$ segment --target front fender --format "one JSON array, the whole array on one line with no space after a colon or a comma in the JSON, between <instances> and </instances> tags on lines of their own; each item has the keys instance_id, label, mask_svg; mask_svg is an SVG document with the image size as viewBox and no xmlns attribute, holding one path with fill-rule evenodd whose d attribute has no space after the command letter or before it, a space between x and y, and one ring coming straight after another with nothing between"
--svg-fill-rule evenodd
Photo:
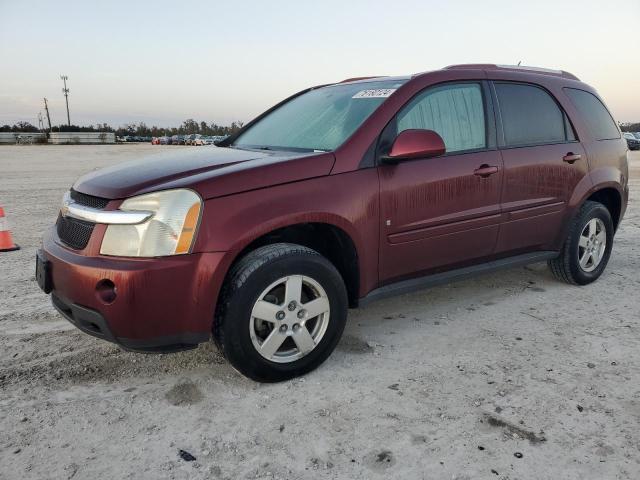
<instances>
[{"instance_id":1,"label":"front fender","mask_svg":"<svg viewBox=\"0 0 640 480\"><path fill-rule=\"evenodd\" d=\"M373 288L377 284L379 219L378 178L376 169L366 169L339 175L333 175L207 200L204 206L203 215L194 252L226 252L223 264L227 269L240 252L256 239L283 227L306 223L320 223L332 225L344 231L351 239L356 249L359 261L361 292Z\"/></svg>"}]
</instances>

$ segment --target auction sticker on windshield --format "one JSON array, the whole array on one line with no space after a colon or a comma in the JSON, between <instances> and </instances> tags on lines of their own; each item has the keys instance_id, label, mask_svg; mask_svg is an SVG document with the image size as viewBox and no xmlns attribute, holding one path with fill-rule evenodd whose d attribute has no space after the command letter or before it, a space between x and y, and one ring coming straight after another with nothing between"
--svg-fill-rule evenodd
<instances>
[{"instance_id":1,"label":"auction sticker on windshield","mask_svg":"<svg viewBox=\"0 0 640 480\"><path fill-rule=\"evenodd\" d=\"M396 89L370 89L368 90L363 90L356 93L352 98L356 99L359 98L384 98L389 97L392 93L396 91Z\"/></svg>"}]
</instances>

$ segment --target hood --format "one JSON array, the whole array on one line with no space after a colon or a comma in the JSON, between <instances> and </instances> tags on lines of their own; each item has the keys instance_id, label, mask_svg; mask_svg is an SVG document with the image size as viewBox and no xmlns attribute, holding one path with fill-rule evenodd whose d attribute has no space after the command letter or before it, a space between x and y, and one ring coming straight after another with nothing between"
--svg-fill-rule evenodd
<instances>
[{"instance_id":1,"label":"hood","mask_svg":"<svg viewBox=\"0 0 640 480\"><path fill-rule=\"evenodd\" d=\"M330 153L312 153L242 150L233 148L211 147L201 147L166 149L160 153L129 161L91 172L79 178L72 187L75 191L107 199L121 199L154 191L176 188L190 188L195 190L205 199L329 174L334 162L334 156Z\"/></svg>"}]
</instances>

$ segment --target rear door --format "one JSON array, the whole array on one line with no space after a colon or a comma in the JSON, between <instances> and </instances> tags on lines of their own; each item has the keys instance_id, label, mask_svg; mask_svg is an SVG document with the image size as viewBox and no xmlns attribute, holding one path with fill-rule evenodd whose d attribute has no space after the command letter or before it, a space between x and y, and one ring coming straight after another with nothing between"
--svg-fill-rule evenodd
<instances>
[{"instance_id":1,"label":"rear door","mask_svg":"<svg viewBox=\"0 0 640 480\"><path fill-rule=\"evenodd\" d=\"M539 86L527 83L493 81L493 89L497 115L498 141L504 164L504 178L501 204L503 216L496 253L511 252L515 254L526 251L552 249L562 225L570 197L576 186L588 172L587 158L583 147L577 140L572 126L566 114L551 93Z\"/></svg>"},{"instance_id":2,"label":"rear door","mask_svg":"<svg viewBox=\"0 0 640 480\"><path fill-rule=\"evenodd\" d=\"M495 145L495 126L488 83L479 81L442 84L428 88L417 95L399 112L382 134L382 150L402 131L409 129L427 129L437 131L445 142L446 154L439 157L403 161L397 165L379 165L382 225L380 243L380 280L385 282L434 270L475 261L491 255L495 247L500 221L500 193L502 182L502 161Z\"/></svg>"}]
</instances>

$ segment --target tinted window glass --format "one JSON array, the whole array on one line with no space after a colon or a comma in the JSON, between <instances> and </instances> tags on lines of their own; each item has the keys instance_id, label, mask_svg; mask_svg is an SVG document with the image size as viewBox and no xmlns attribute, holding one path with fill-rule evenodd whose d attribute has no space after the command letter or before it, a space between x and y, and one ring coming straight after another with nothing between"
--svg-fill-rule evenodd
<instances>
[{"instance_id":1,"label":"tinted window glass","mask_svg":"<svg viewBox=\"0 0 640 480\"><path fill-rule=\"evenodd\" d=\"M435 131L443 138L447 152L452 152L486 148L485 118L482 93L480 84L456 84L437 87L428 90L414 98L398 115L397 122L398 133L408 129L426 129Z\"/></svg>"},{"instance_id":2,"label":"tinted window glass","mask_svg":"<svg viewBox=\"0 0 640 480\"><path fill-rule=\"evenodd\" d=\"M544 90L534 86L518 84L496 83L495 85L502 122L506 146L519 146L562 142L566 140L564 115L552 97Z\"/></svg>"},{"instance_id":3,"label":"tinted window glass","mask_svg":"<svg viewBox=\"0 0 640 480\"><path fill-rule=\"evenodd\" d=\"M619 139L620 135L613 119L606 108L598 98L590 93L579 89L565 88L565 91L572 101L582 116L594 138L598 140L613 139Z\"/></svg>"},{"instance_id":4,"label":"tinted window glass","mask_svg":"<svg viewBox=\"0 0 640 480\"><path fill-rule=\"evenodd\" d=\"M576 137L572 126L566 114L564 114L565 125L566 137L568 141L576 141Z\"/></svg>"}]
</instances>

